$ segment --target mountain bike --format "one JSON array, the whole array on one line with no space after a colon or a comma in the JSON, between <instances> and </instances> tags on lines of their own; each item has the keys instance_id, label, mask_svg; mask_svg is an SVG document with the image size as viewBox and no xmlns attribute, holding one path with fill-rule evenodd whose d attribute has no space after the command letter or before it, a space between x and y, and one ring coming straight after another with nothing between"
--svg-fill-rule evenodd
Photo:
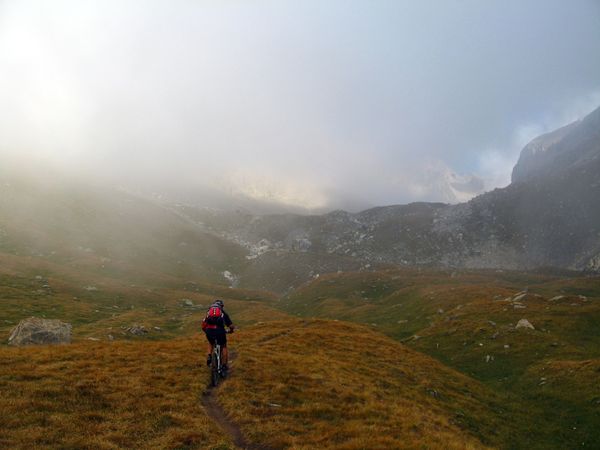
<instances>
[{"instance_id":1,"label":"mountain bike","mask_svg":"<svg viewBox=\"0 0 600 450\"><path fill-rule=\"evenodd\" d=\"M216 340L213 349L210 368L211 370L211 383L213 387L217 386L221 378L226 378L227 374L222 365L221 356L221 346ZM228 335L230 332L228 329L226 332Z\"/></svg>"}]
</instances>

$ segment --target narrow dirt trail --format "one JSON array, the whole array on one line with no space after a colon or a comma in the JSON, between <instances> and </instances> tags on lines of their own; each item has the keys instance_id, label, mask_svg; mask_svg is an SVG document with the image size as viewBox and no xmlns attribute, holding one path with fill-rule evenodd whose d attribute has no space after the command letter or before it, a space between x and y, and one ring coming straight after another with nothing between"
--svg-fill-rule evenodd
<instances>
[{"instance_id":1,"label":"narrow dirt trail","mask_svg":"<svg viewBox=\"0 0 600 450\"><path fill-rule=\"evenodd\" d=\"M207 414L232 440L237 447L243 450L275 450L268 446L249 443L243 434L239 426L229 418L219 403L216 396L216 392L219 387L215 388L209 383L206 389L202 394L201 403ZM293 328L286 331L267 337L260 342L262 343L267 342L281 337L286 336L292 332ZM237 355L235 351L231 351L230 356L230 362L234 361ZM308 322L304 321L304 326L308 326ZM223 384L218 385L223 387Z\"/></svg>"},{"instance_id":2,"label":"narrow dirt trail","mask_svg":"<svg viewBox=\"0 0 600 450\"><path fill-rule=\"evenodd\" d=\"M216 394L218 387L216 388L209 384L202 395L201 402L208 416L222 429L225 434L229 436L237 447L243 450L272 450L270 447L249 443L243 434L239 426L229 418L221 406L218 402ZM232 352L230 359L232 362L235 358L235 354ZM222 382L219 386L225 387Z\"/></svg>"}]
</instances>

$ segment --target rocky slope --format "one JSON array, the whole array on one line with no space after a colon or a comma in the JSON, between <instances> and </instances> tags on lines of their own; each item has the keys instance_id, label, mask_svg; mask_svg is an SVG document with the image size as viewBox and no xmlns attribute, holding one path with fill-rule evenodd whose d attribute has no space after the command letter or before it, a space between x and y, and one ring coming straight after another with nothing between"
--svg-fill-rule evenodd
<instances>
[{"instance_id":1,"label":"rocky slope","mask_svg":"<svg viewBox=\"0 0 600 450\"><path fill-rule=\"evenodd\" d=\"M193 217L207 229L246 247L250 258L259 261L267 254L305 255L310 253L316 261L326 255L360 260L362 269L385 263L408 265L436 265L456 267L528 269L547 266L578 270L600 271L600 108L582 120L535 139L523 149L521 157L513 172L513 183L506 188L494 190L463 204L422 203L374 208L355 214L339 210L323 215L305 216L289 214L256 216L243 211L233 212L200 211L181 207L185 214Z\"/></svg>"}]
</instances>

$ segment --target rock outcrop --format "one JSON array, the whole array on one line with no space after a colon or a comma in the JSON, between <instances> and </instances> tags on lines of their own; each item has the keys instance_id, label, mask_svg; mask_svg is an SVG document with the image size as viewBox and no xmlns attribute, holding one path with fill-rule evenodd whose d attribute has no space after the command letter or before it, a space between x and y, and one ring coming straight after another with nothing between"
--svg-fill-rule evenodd
<instances>
[{"instance_id":1,"label":"rock outcrop","mask_svg":"<svg viewBox=\"0 0 600 450\"><path fill-rule=\"evenodd\" d=\"M566 136L581 123L577 121L561 128L537 137L527 144L522 150L518 161L513 170L511 179L513 183L516 182L526 181L539 173L543 172L546 168L550 166L555 155L554 149L562 140Z\"/></svg>"},{"instance_id":2,"label":"rock outcrop","mask_svg":"<svg viewBox=\"0 0 600 450\"><path fill-rule=\"evenodd\" d=\"M33 345L62 344L66 344L71 342L71 332L72 328L71 324L65 323L59 320L53 319L47 319L33 317L23 320L12 330L8 340L8 344L16 346Z\"/></svg>"}]
</instances>

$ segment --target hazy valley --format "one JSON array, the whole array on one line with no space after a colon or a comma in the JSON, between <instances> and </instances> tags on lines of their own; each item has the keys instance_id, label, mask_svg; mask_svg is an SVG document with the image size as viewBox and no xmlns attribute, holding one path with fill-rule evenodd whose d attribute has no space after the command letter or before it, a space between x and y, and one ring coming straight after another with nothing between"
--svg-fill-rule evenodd
<instances>
[{"instance_id":1,"label":"hazy valley","mask_svg":"<svg viewBox=\"0 0 600 450\"><path fill-rule=\"evenodd\" d=\"M231 337L235 358L230 378L214 395L219 408L246 438L246 448L594 448L600 445L600 326L600 282L597 275L600 250L600 109L563 131L538 138L524 149L510 185L461 204L422 203L375 208L355 214L337 211L322 215L256 215L244 210L218 210L171 203L76 181L4 170L0 175L0 359L0 446L8 448L234 448L236 440L226 434L215 436L213 419L202 402L208 375L203 363L205 345L198 326L213 298L223 298L240 331ZM58 319L73 325L70 345L16 348L4 345L13 327L30 316Z\"/></svg>"}]
</instances>

